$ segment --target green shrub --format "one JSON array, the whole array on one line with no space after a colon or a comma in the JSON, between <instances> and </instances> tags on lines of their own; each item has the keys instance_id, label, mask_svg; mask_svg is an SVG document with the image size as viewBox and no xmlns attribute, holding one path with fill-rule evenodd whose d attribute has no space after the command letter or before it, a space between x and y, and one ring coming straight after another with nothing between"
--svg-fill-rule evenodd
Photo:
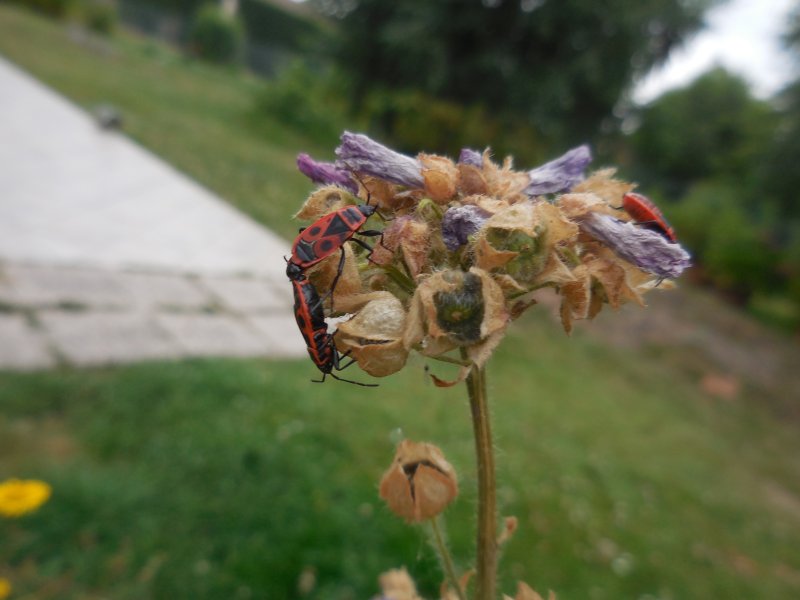
<instances>
[{"instance_id":1,"label":"green shrub","mask_svg":"<svg viewBox=\"0 0 800 600\"><path fill-rule=\"evenodd\" d=\"M705 270L709 280L718 288L731 293L745 301L755 293L774 290L780 286L777 272L781 257L770 243L769 229L764 220L756 215L755 207L748 204L748 197L742 189L731 183L718 181L706 181L694 186L678 205L671 208L666 204L668 216L675 228L682 243L687 246Z\"/></svg>"},{"instance_id":2,"label":"green shrub","mask_svg":"<svg viewBox=\"0 0 800 600\"><path fill-rule=\"evenodd\" d=\"M268 83L258 98L257 112L280 122L323 144L335 143L344 129L357 127L348 116L344 92L336 74L330 71L324 72L315 72L302 62L298 60L282 71L276 79Z\"/></svg>"},{"instance_id":3,"label":"green shrub","mask_svg":"<svg viewBox=\"0 0 800 600\"><path fill-rule=\"evenodd\" d=\"M82 18L87 28L96 33L103 35L109 35L113 30L116 25L118 17L115 4L109 0L87 0L82 4L81 11Z\"/></svg>"},{"instance_id":4,"label":"green shrub","mask_svg":"<svg viewBox=\"0 0 800 600\"><path fill-rule=\"evenodd\" d=\"M237 19L230 17L217 7L212 5L207 5L200 8L194 16L190 30L189 39L191 51L197 56L206 60L222 63L230 63L236 61L241 53L243 41L243 30L241 24Z\"/></svg>"},{"instance_id":5,"label":"green shrub","mask_svg":"<svg viewBox=\"0 0 800 600\"><path fill-rule=\"evenodd\" d=\"M69 12L72 5L72 0L12 0L17 4L28 7L38 12L54 18L64 18Z\"/></svg>"}]
</instances>

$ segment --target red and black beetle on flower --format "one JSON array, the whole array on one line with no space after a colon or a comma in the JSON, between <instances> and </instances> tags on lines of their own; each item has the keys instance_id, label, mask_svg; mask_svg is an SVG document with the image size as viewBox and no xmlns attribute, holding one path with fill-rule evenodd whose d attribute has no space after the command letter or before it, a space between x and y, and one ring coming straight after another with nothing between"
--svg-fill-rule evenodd
<instances>
[{"instance_id":1,"label":"red and black beetle on flower","mask_svg":"<svg viewBox=\"0 0 800 600\"><path fill-rule=\"evenodd\" d=\"M335 375L333 371L342 371L353 363L353 358L345 365L340 364L341 359L347 355L341 355L336 348L333 336L329 333L323 310L322 301L315 287L306 277L302 268L288 260L286 272L293 286L294 302L294 312L297 324L306 343L309 356L317 367L323 374L322 379L311 381L318 382L324 382L326 376L331 375L334 379L367 387L376 387L376 384L368 384L344 379Z\"/></svg>"},{"instance_id":2,"label":"red and black beetle on flower","mask_svg":"<svg viewBox=\"0 0 800 600\"><path fill-rule=\"evenodd\" d=\"M654 231L661 234L673 243L677 242L676 234L671 226L664 217L662 213L649 198L641 194L631 192L625 194L623 198L622 207L635 222Z\"/></svg>"}]
</instances>

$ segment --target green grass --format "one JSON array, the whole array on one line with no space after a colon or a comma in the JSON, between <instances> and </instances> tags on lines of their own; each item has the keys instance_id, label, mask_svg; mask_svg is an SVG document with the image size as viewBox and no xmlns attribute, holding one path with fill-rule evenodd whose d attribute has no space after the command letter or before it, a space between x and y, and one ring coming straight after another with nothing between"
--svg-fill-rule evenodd
<instances>
[{"instance_id":1,"label":"green grass","mask_svg":"<svg viewBox=\"0 0 800 600\"><path fill-rule=\"evenodd\" d=\"M53 484L54 497L38 512L18 520L0 522L0 576L12 580L18 597L65 599L295 598L301 572L315 572L316 583L309 598L367 598L375 593L377 574L388 568L406 564L431 599L441 579L422 530L403 525L377 500L377 481L391 459L397 427L409 437L438 443L459 472L462 496L448 512L449 535L460 567L471 564L474 497L473 449L464 389L433 389L418 360L374 390L331 382L313 386L314 367L308 362L216 361L159 363L91 371L63 370L34 374L0 373L0 477L39 477ZM698 390L697 375L677 359L613 350L579 333L569 339L539 311L516 325L489 365L489 384L498 449L500 510L520 517L520 530L504 550L502 588L511 593L517 579L558 592L560 600L640 598L792 598L800 596L800 471L797 423L781 421L763 397L750 390L735 401L712 401ZM106 101L122 108L130 135L264 223L289 236L295 227L287 218L311 186L293 168L298 150L327 153L274 119L252 114L263 84L245 74L188 61L165 47L123 33L104 45L73 41L65 28L6 6L0 6L0 52L84 106Z\"/></svg>"},{"instance_id":2,"label":"green grass","mask_svg":"<svg viewBox=\"0 0 800 600\"><path fill-rule=\"evenodd\" d=\"M0 9L0 54L18 64L81 106L88 108L107 102L122 111L126 133L254 218L287 237L296 233L297 226L289 220L311 188L307 179L297 172L295 160L297 152L308 151L322 159L332 160L336 137L322 148L313 138L302 135L258 111L259 98L265 93L265 82L236 69L223 69L185 58L172 48L122 32L109 40L97 39L87 40L85 36L12 6L2 5Z\"/></svg>"},{"instance_id":3,"label":"green grass","mask_svg":"<svg viewBox=\"0 0 800 600\"><path fill-rule=\"evenodd\" d=\"M394 431L439 444L460 473L462 495L446 516L458 564L468 566L472 550L474 490L471 432L463 389L439 390L427 383L419 360L372 390L331 382L321 386L307 382L315 369L307 362L267 363L223 360L154 364L104 370L0 375L0 476L40 477L54 484L54 497L39 512L17 521L0 523L0 574L10 578L20 592L39 598L298 598L297 581L304 569L317 574L311 598L367 598L375 591L377 574L390 567L406 564L432 598L440 579L423 530L405 526L377 500L377 481L391 459ZM518 515L521 527L506 549L502 565L504 589L511 591L517 578L559 592L559 598L791 598L800 594L800 514L796 424L782 424L748 398L716 404L699 393L694 382L667 365L608 349L580 335L570 340L541 314L520 322L491 361L489 380L499 458L501 513Z\"/></svg>"}]
</instances>

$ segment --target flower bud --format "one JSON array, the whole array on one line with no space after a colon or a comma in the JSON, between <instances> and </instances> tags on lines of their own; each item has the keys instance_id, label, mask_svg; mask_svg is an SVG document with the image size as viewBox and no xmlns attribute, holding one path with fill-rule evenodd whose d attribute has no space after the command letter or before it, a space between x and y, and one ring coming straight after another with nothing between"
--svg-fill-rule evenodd
<instances>
[{"instance_id":1,"label":"flower bud","mask_svg":"<svg viewBox=\"0 0 800 600\"><path fill-rule=\"evenodd\" d=\"M386 502L391 511L409 522L420 522L434 517L442 512L458 495L457 478L454 469L445 459L440 449L431 444L404 440L398 447L392 464L382 477L379 490L380 497Z\"/></svg>"},{"instance_id":2,"label":"flower bud","mask_svg":"<svg viewBox=\"0 0 800 600\"><path fill-rule=\"evenodd\" d=\"M382 592L381 596L374 600L421 600L417 593L415 585L405 568L400 569L393 569L380 575L379 582Z\"/></svg>"}]
</instances>

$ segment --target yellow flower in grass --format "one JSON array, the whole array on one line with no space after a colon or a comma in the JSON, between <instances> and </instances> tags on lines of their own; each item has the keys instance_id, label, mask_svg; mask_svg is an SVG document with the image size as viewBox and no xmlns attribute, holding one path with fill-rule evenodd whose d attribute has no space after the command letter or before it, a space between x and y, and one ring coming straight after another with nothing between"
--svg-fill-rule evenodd
<instances>
[{"instance_id":1,"label":"yellow flower in grass","mask_svg":"<svg viewBox=\"0 0 800 600\"><path fill-rule=\"evenodd\" d=\"M22 516L37 509L49 499L52 490L49 484L38 480L28 480L10 479L0 483L0 516L12 518ZM0 593L0 598L4 597Z\"/></svg>"},{"instance_id":2,"label":"yellow flower in grass","mask_svg":"<svg viewBox=\"0 0 800 600\"><path fill-rule=\"evenodd\" d=\"M12 590L11 584L8 580L4 578L0 578L0 600L3 600L9 597Z\"/></svg>"}]
</instances>

